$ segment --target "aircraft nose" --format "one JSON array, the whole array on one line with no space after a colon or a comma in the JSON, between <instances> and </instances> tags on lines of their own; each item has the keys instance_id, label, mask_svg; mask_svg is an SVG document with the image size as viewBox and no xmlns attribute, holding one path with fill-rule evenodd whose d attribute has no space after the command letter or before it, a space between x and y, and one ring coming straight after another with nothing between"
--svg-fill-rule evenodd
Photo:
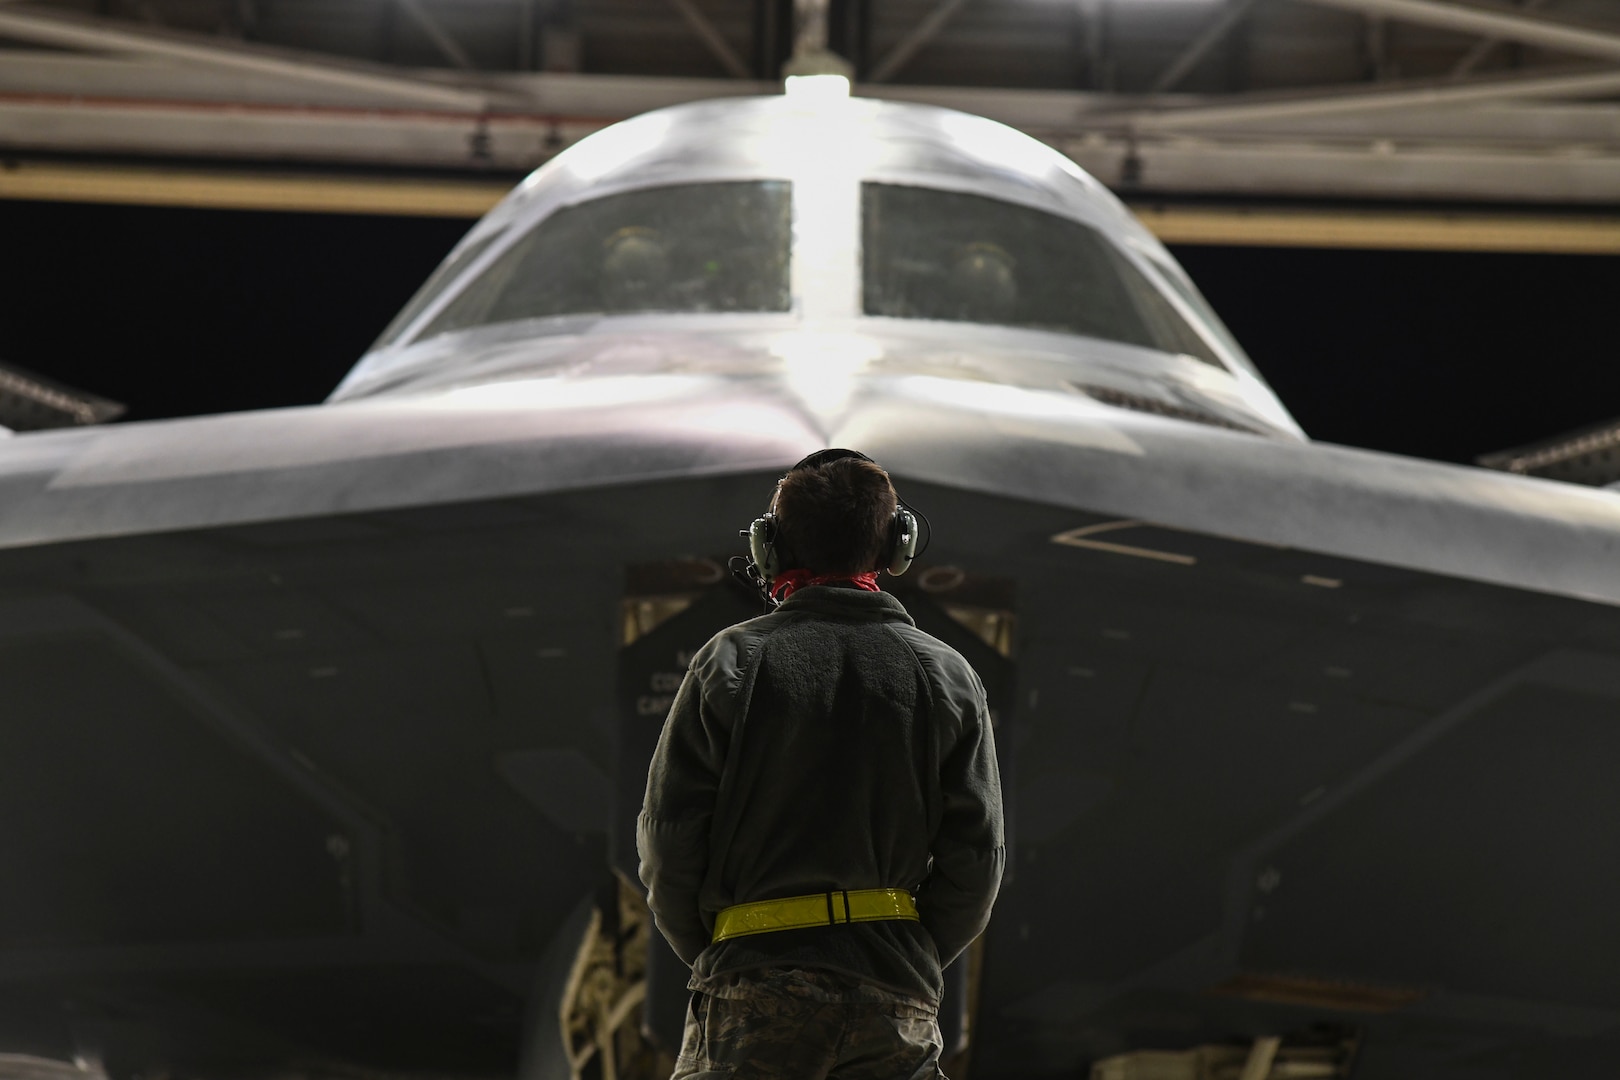
<instances>
[{"instance_id":1,"label":"aircraft nose","mask_svg":"<svg viewBox=\"0 0 1620 1080\"><path fill-rule=\"evenodd\" d=\"M771 354L781 361L783 378L788 389L810 412L825 424L834 423L852 404L861 379L884 354L883 345L875 339L864 334L845 332L801 331L782 335L770 347Z\"/></svg>"}]
</instances>

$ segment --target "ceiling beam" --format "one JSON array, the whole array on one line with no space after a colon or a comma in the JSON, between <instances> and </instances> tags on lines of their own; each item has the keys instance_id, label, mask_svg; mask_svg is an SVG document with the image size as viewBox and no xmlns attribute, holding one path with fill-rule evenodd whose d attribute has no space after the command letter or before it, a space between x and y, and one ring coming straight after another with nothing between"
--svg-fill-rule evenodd
<instances>
[{"instance_id":1,"label":"ceiling beam","mask_svg":"<svg viewBox=\"0 0 1620 1080\"><path fill-rule=\"evenodd\" d=\"M1188 130L1282 120L1304 120L1396 110L1427 109L1519 100L1592 97L1620 92L1620 70L1606 68L1546 75L1518 73L1508 76L1466 81L1451 80L1399 82L1373 87L1287 95L1268 94L1234 95L1216 104L1202 104L1095 116L1092 121L1105 128L1141 131Z\"/></svg>"},{"instance_id":2,"label":"ceiling beam","mask_svg":"<svg viewBox=\"0 0 1620 1080\"><path fill-rule=\"evenodd\" d=\"M1451 78L1461 78L1471 73L1489 54L1503 43L1500 38L1485 38L1475 44L1454 66L1450 72ZM1548 0L1525 0L1521 8L1524 13L1534 12L1547 4Z\"/></svg>"},{"instance_id":3,"label":"ceiling beam","mask_svg":"<svg viewBox=\"0 0 1620 1080\"><path fill-rule=\"evenodd\" d=\"M1130 208L1163 241L1168 244L1576 254L1620 254L1620 216L1439 211L1382 211L1350 208L1311 210L1294 207L1180 205L1159 199ZM476 218L495 205L508 188L505 183L478 179L404 180L367 175L212 171L193 169L26 163L0 174L0 199L15 199L292 212Z\"/></svg>"},{"instance_id":4,"label":"ceiling beam","mask_svg":"<svg viewBox=\"0 0 1620 1080\"><path fill-rule=\"evenodd\" d=\"M721 65L734 79L749 79L752 75L750 69L731 47L713 23L696 5L692 0L668 0Z\"/></svg>"},{"instance_id":5,"label":"ceiling beam","mask_svg":"<svg viewBox=\"0 0 1620 1080\"><path fill-rule=\"evenodd\" d=\"M1171 95L1146 99L1089 92L861 84L856 92L872 97L946 107L979 114L1045 138L1131 132L1371 141L1490 144L1588 153L1618 147L1615 106L1576 103L1581 95L1620 93L1620 73L1607 67L1546 76L1519 72L1456 83L1445 80L1301 95L1255 94L1226 97ZM38 50L0 50L0 136L10 148L45 152L171 154L252 159L257 145L267 156L318 160L334 147L367 161L378 148L354 130L392 131L407 123L461 133L480 114L471 110L424 111L409 101L392 105L354 88L302 86L282 80L245 77L220 82L209 67ZM489 115L498 146L506 132L535 127L541 134L560 124L565 137L653 109L708 98L780 92L773 82L552 74L485 74L494 90L526 106ZM292 136L283 141L261 129L298 124L331 134L307 144ZM212 153L205 137L222 131L243 133ZM446 164L436 159L396 158L375 157L374 164ZM127 132L127 143L77 142L89 130L97 138ZM196 140L177 147L165 141L176 132L196 132ZM80 118L101 117L94 129L83 129ZM151 143L156 124L166 135Z\"/></svg>"},{"instance_id":6,"label":"ceiling beam","mask_svg":"<svg viewBox=\"0 0 1620 1080\"><path fill-rule=\"evenodd\" d=\"M455 67L462 70L472 70L475 66L464 49L438 22L419 0L394 0L430 40L442 55Z\"/></svg>"},{"instance_id":7,"label":"ceiling beam","mask_svg":"<svg viewBox=\"0 0 1620 1080\"><path fill-rule=\"evenodd\" d=\"M1521 8L1465 5L1437 0L1297 0L1306 3L1417 23L1437 28L1540 47L1593 58L1620 62L1620 33L1610 28L1528 14Z\"/></svg>"},{"instance_id":8,"label":"ceiling beam","mask_svg":"<svg viewBox=\"0 0 1620 1080\"><path fill-rule=\"evenodd\" d=\"M1169 64L1155 80L1150 89L1150 93L1163 93L1173 89L1192 71L1211 49L1222 41L1248 13L1256 0L1228 0L1223 9L1185 50Z\"/></svg>"},{"instance_id":9,"label":"ceiling beam","mask_svg":"<svg viewBox=\"0 0 1620 1080\"><path fill-rule=\"evenodd\" d=\"M868 81L876 83L886 82L910 61L913 55L936 36L967 0L939 0L935 7L883 57L874 65L867 77Z\"/></svg>"},{"instance_id":10,"label":"ceiling beam","mask_svg":"<svg viewBox=\"0 0 1620 1080\"><path fill-rule=\"evenodd\" d=\"M1122 197L1228 197L1264 199L1437 202L1454 206L1472 203L1520 204L1533 207L1620 205L1620 154L1599 152L1568 152L1562 148L1520 148L1474 144L1402 144L1386 140L1323 140L1243 137L1155 138L1127 134L1101 138L1092 135L1078 138L1048 138L1048 142Z\"/></svg>"},{"instance_id":11,"label":"ceiling beam","mask_svg":"<svg viewBox=\"0 0 1620 1080\"><path fill-rule=\"evenodd\" d=\"M0 0L0 36L51 46L160 58L196 65L275 76L297 83L336 86L377 94L394 101L480 112L488 110L502 95L480 89L459 87L407 77L374 67L339 63L290 50L247 45L201 35L170 31L134 30L113 20L26 9Z\"/></svg>"}]
</instances>

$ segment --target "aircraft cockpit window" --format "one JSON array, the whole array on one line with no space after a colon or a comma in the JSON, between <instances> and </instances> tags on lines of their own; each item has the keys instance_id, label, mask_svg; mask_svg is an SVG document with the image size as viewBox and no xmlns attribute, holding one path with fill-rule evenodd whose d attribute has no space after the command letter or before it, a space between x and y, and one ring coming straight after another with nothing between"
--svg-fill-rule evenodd
<instances>
[{"instance_id":1,"label":"aircraft cockpit window","mask_svg":"<svg viewBox=\"0 0 1620 1080\"><path fill-rule=\"evenodd\" d=\"M868 315L981 323L1075 333L1189 356L1222 367L1212 350L1151 281L1098 231L1077 221L992 198L917 187L870 183L863 185L864 312Z\"/></svg>"},{"instance_id":2,"label":"aircraft cockpit window","mask_svg":"<svg viewBox=\"0 0 1620 1080\"><path fill-rule=\"evenodd\" d=\"M417 317L451 284L459 277L462 271L505 232L498 230L472 241L441 264L387 327L372 348L379 349L394 343Z\"/></svg>"},{"instance_id":3,"label":"aircraft cockpit window","mask_svg":"<svg viewBox=\"0 0 1620 1080\"><path fill-rule=\"evenodd\" d=\"M789 310L790 184L784 180L689 184L636 190L568 206L546 217L501 255L427 326L420 338L475 326L532 318L583 313L720 312L764 312Z\"/></svg>"}]
</instances>

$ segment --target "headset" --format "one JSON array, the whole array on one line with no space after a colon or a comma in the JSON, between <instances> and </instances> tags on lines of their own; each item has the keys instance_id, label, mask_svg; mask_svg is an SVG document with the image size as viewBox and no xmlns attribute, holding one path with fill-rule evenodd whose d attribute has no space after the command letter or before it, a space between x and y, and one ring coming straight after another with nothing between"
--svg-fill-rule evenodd
<instances>
[{"instance_id":1,"label":"headset","mask_svg":"<svg viewBox=\"0 0 1620 1080\"><path fill-rule=\"evenodd\" d=\"M732 558L731 570L738 579L757 589L765 599L769 608L776 603L771 594L771 584L782 570L776 544L780 528L774 509L755 519L746 530L739 530L739 536L748 542L749 555ZM891 523L887 570L893 576L903 575L931 541L931 528L926 517L896 496L896 511ZM820 467L836 460L853 458L875 463L867 454L848 449L830 448L813 453L794 465L788 472ZM919 551L919 520L928 533Z\"/></svg>"}]
</instances>

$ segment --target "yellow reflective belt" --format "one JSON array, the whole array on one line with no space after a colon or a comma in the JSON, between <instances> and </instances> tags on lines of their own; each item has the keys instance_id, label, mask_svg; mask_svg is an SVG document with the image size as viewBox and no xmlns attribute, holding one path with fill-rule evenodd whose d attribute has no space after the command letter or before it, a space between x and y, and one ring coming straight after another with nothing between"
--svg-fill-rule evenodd
<instances>
[{"instance_id":1,"label":"yellow reflective belt","mask_svg":"<svg viewBox=\"0 0 1620 1080\"><path fill-rule=\"evenodd\" d=\"M830 892L743 904L725 908L716 918L712 941L717 942L736 937L782 930L839 924L889 920L919 920L918 912L909 892L897 889L870 889Z\"/></svg>"}]
</instances>

